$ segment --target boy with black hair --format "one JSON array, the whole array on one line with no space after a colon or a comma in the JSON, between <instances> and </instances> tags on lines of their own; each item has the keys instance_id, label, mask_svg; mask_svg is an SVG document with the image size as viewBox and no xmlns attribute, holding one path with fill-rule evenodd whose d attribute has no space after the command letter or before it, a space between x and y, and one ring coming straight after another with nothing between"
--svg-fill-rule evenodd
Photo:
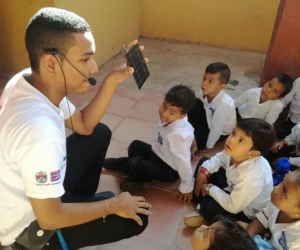
<instances>
[{"instance_id":1,"label":"boy with black hair","mask_svg":"<svg viewBox=\"0 0 300 250\"><path fill-rule=\"evenodd\" d=\"M196 103L193 109L188 112L188 120L194 128L195 140L193 144L192 151L192 155L198 150L212 149L218 140L224 140L232 131L236 124L236 114L233 100L224 90L230 78L230 69L225 63L219 62L208 64L200 86L200 92L199 99L196 97Z\"/></svg>"},{"instance_id":2,"label":"boy with black hair","mask_svg":"<svg viewBox=\"0 0 300 250\"><path fill-rule=\"evenodd\" d=\"M275 140L275 134L272 128L268 123L261 119L253 118L239 120L236 127L226 140L224 151L218 153L210 159L206 158L202 158L198 164L194 175L195 179L195 184L193 201L200 204L200 210L192 212L185 217L185 224L188 226L198 226L206 222L211 223L214 217L219 214L232 217L238 220L248 222L254 217L256 213L262 210L268 203L273 186L272 174L270 166L266 160L261 155L270 149Z\"/></svg>"},{"instance_id":3,"label":"boy with black hair","mask_svg":"<svg viewBox=\"0 0 300 250\"><path fill-rule=\"evenodd\" d=\"M273 188L270 201L266 207L260 212L256 214L256 218L251 222L247 228L248 233L252 236L259 235L263 235L268 229L271 233L271 237L270 242L275 249L280 250L300 250L300 168L285 175L283 182Z\"/></svg>"},{"instance_id":4,"label":"boy with black hair","mask_svg":"<svg viewBox=\"0 0 300 250\"><path fill-rule=\"evenodd\" d=\"M195 92L187 86L183 85L176 85L169 90L165 96L165 98L159 109L160 120L157 127L155 140L152 146L144 142L136 140L131 143L128 149L128 157L116 158L107 158L104 163L104 168L111 170L119 170L130 175L133 178L122 182L120 185L121 190L130 192L151 187L151 179L168 182L173 182L180 178L179 190L182 194L180 198L183 202L190 201L192 197L193 185L194 183L192 171L192 166L190 161L191 155L190 149L194 136L193 134L194 130L187 119L187 112L193 107L195 99Z\"/></svg>"},{"instance_id":5,"label":"boy with black hair","mask_svg":"<svg viewBox=\"0 0 300 250\"><path fill-rule=\"evenodd\" d=\"M237 114L237 119L246 118L259 118L264 120L273 126L273 124L276 120L282 110L283 105L282 104L281 99L287 95L291 91L292 87L292 80L288 75L284 74L277 74L272 77L264 84L262 88L253 88L248 90L242 94L234 100L235 105Z\"/></svg>"},{"instance_id":6,"label":"boy with black hair","mask_svg":"<svg viewBox=\"0 0 300 250\"><path fill-rule=\"evenodd\" d=\"M27 27L25 37L26 48L30 59L31 69L19 73L9 81L1 102L2 108L0 112L0 208L0 239L1 245L11 245L15 249L29 249L33 247L25 232L29 231L28 226L37 221L41 229L57 231L44 243L46 248L53 250L62 249L62 237L70 250L89 246L109 243L139 234L147 227L150 204L142 197L134 197L127 193L122 193L116 196L110 192L96 194L105 155L110 142L111 132L107 126L99 122L104 115L118 85L133 73L133 68L125 67L112 71L108 74L91 102L80 111L67 98L67 94L80 94L86 92L90 86L88 79L98 72L98 67L93 57L95 50L95 44L89 24L85 20L74 13L64 10L50 7L39 10L31 19ZM75 132L66 139L65 134L65 126ZM52 54L45 51L51 48ZM137 43L136 39L131 46Z\"/></svg>"}]
</instances>

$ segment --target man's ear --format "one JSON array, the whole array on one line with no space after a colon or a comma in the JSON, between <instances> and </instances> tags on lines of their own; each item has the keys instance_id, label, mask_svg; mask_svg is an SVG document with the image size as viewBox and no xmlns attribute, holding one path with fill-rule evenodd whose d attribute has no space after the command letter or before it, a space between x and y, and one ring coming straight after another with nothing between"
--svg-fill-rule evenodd
<instances>
[{"instance_id":1,"label":"man's ear","mask_svg":"<svg viewBox=\"0 0 300 250\"><path fill-rule=\"evenodd\" d=\"M248 159L251 159L257 157L261 155L261 152L257 150L250 150L250 152L248 154Z\"/></svg>"},{"instance_id":2,"label":"man's ear","mask_svg":"<svg viewBox=\"0 0 300 250\"><path fill-rule=\"evenodd\" d=\"M50 54L47 54L43 55L41 59L41 64L43 65L41 65L49 74L53 75L55 72L55 60L54 55Z\"/></svg>"}]
</instances>

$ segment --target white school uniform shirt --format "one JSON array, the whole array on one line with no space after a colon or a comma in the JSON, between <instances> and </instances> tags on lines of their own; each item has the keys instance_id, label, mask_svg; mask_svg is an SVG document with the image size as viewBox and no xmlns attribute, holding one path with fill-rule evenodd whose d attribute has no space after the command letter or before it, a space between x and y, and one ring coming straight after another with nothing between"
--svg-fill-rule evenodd
<instances>
[{"instance_id":1,"label":"white school uniform shirt","mask_svg":"<svg viewBox=\"0 0 300 250\"><path fill-rule=\"evenodd\" d=\"M292 129L291 134L287 135L284 140L286 141L288 145L296 145L300 143L300 123L299 121ZM292 165L300 167L300 157L289 157L289 161ZM300 146L299 144L298 147Z\"/></svg>"},{"instance_id":2,"label":"white school uniform shirt","mask_svg":"<svg viewBox=\"0 0 300 250\"><path fill-rule=\"evenodd\" d=\"M213 147L220 137L222 135L229 135L236 126L236 115L234 103L233 99L222 89L213 100L208 104L207 96L202 94L202 92L200 89L200 99L203 103L206 111L206 115L208 126L210 130L207 141L206 146L209 149L213 148Z\"/></svg>"},{"instance_id":3,"label":"white school uniform shirt","mask_svg":"<svg viewBox=\"0 0 300 250\"><path fill-rule=\"evenodd\" d=\"M291 102L290 108L289 115L290 118L293 123L297 123L300 122L300 77L293 82L293 86L292 90L280 101L283 103L283 108L289 103Z\"/></svg>"},{"instance_id":4,"label":"white school uniform shirt","mask_svg":"<svg viewBox=\"0 0 300 250\"><path fill-rule=\"evenodd\" d=\"M300 250L300 220L292 223L276 223L277 218L279 214L280 210L270 202L269 202L266 208L262 209L264 210L257 214L256 215L257 218L267 230L269 228L272 234L272 237L270 241L273 247L277 250Z\"/></svg>"},{"instance_id":5,"label":"white school uniform shirt","mask_svg":"<svg viewBox=\"0 0 300 250\"><path fill-rule=\"evenodd\" d=\"M30 197L38 199L55 198L62 196L65 193L63 184L66 168L66 144L64 120L74 113L75 106L69 102L70 114L66 97L62 100L58 107L53 104L46 97L27 82L24 78L22 73L12 78L5 88L1 100L3 100L3 106L0 112L0 170L1 174L0 179L0 205L1 209L0 216L0 241L2 245L8 245L12 244L23 229L36 219L29 198Z\"/></svg>"},{"instance_id":6,"label":"white school uniform shirt","mask_svg":"<svg viewBox=\"0 0 300 250\"><path fill-rule=\"evenodd\" d=\"M264 120L271 125L275 122L279 115L282 110L283 106L282 102L278 99L274 100L269 100L259 104L262 88L253 88L248 90L242 94L234 100L235 105L238 109L239 114L243 118L259 118Z\"/></svg>"},{"instance_id":7,"label":"white school uniform shirt","mask_svg":"<svg viewBox=\"0 0 300 250\"><path fill-rule=\"evenodd\" d=\"M249 159L241 163L237 166L231 164L232 158L223 151L203 163L202 166L206 168L211 173L215 173L222 167L226 170L227 186L225 190L231 193L229 194L217 186L212 186L209 191L209 195L212 197L227 211L235 214L243 211L246 216L250 219L254 218L256 213L262 210L267 204L269 202L271 193L273 189L273 182L271 168L269 164L264 157L260 156L252 159Z\"/></svg>"},{"instance_id":8,"label":"white school uniform shirt","mask_svg":"<svg viewBox=\"0 0 300 250\"><path fill-rule=\"evenodd\" d=\"M179 187L179 191L182 193L188 193L193 191L194 183L193 173L192 169L191 160L191 153L190 149L194 138L194 129L188 121L187 116L168 125L164 122L159 121L156 133L156 138L152 146L152 151L161 159L165 162L171 167L178 172L181 180Z\"/></svg>"}]
</instances>

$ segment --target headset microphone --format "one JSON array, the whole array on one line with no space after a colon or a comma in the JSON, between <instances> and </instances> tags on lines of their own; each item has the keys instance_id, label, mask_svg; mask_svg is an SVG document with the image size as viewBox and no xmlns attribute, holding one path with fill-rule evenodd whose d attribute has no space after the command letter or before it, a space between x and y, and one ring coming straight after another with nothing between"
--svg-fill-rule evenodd
<instances>
[{"instance_id":1,"label":"headset microphone","mask_svg":"<svg viewBox=\"0 0 300 250\"><path fill-rule=\"evenodd\" d=\"M68 61L69 64L78 72L83 76L88 79L88 80L90 84L90 85L94 86L96 83L97 82L95 78L91 77L89 78L79 71L65 56L61 53L56 50L58 49L53 48L49 48L44 50L47 54L53 54L51 55L59 54Z\"/></svg>"}]
</instances>

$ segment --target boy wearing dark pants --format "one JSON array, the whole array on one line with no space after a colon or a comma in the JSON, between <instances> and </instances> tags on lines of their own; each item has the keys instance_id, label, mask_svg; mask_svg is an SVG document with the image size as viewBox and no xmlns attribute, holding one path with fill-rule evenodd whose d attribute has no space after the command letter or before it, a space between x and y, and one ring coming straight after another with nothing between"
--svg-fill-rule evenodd
<instances>
[{"instance_id":1,"label":"boy wearing dark pants","mask_svg":"<svg viewBox=\"0 0 300 250\"><path fill-rule=\"evenodd\" d=\"M199 150L211 149L218 140L224 140L232 131L236 124L236 113L233 99L224 91L224 89L230 78L230 69L225 63L218 62L208 65L207 67L201 83L199 99L197 97L195 106L188 113L188 120L194 128L195 141L194 141L192 149L192 154Z\"/></svg>"},{"instance_id":2,"label":"boy wearing dark pants","mask_svg":"<svg viewBox=\"0 0 300 250\"><path fill-rule=\"evenodd\" d=\"M255 217L255 213L262 210L268 203L273 186L272 175L270 165L261 155L270 149L275 140L275 134L272 128L268 123L261 119L253 118L240 120L235 128L226 140L224 151L217 153L214 157L200 161L195 172L195 184L193 201L201 205L199 210L185 216L185 224L188 226L197 227L207 222L211 223L216 215L220 214L232 217L242 221L248 222Z\"/></svg>"},{"instance_id":3,"label":"boy wearing dark pants","mask_svg":"<svg viewBox=\"0 0 300 250\"><path fill-rule=\"evenodd\" d=\"M133 141L130 145L128 151L128 157L106 159L104 163L104 168L111 170L119 170L130 175L132 179L122 182L120 186L121 190L130 192L151 187L151 179L168 182L175 181L180 178L181 182L178 190L182 193L181 198L184 201L191 201L194 182L191 163L191 145L194 138L194 130L188 121L186 116L188 111L193 107L195 99L195 92L188 87L183 85L176 85L169 90L166 95L164 100L159 109L160 120L156 132L156 138L152 146L142 141Z\"/></svg>"}]
</instances>

